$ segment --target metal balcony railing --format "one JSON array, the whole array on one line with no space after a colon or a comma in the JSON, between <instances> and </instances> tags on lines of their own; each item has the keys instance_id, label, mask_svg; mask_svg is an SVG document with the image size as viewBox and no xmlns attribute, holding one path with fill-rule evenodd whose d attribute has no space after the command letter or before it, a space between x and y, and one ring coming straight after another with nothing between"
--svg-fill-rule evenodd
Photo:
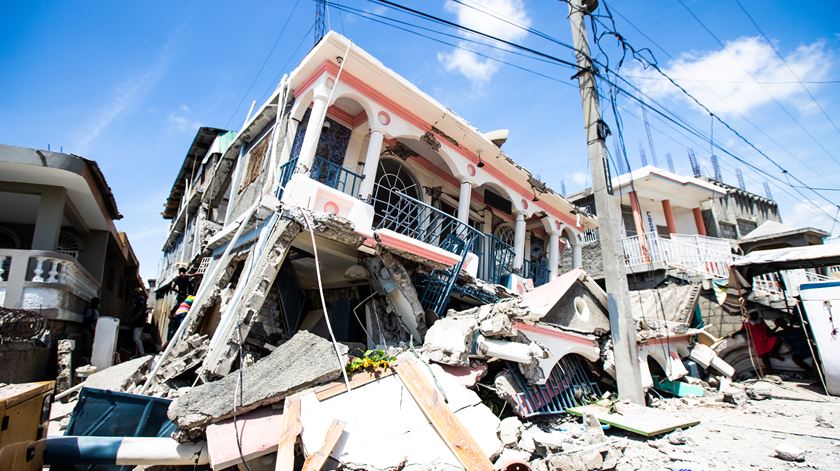
<instances>
[{"instance_id":1,"label":"metal balcony railing","mask_svg":"<svg viewBox=\"0 0 840 471\"><path fill-rule=\"evenodd\" d=\"M523 260L523 277L532 279L534 286L541 286L549 281L550 271L547 265L546 266L544 261L539 261Z\"/></svg>"},{"instance_id":2,"label":"metal balcony railing","mask_svg":"<svg viewBox=\"0 0 840 471\"><path fill-rule=\"evenodd\" d=\"M480 233L473 243L472 252L479 257L479 264L477 274L478 278L494 284L499 284L502 277L513 272L513 264L515 253L512 247L491 234Z\"/></svg>"},{"instance_id":3,"label":"metal balcony railing","mask_svg":"<svg viewBox=\"0 0 840 471\"><path fill-rule=\"evenodd\" d=\"M359 189L364 176L353 172L343 167L320 156L316 156L309 174L311 178L339 191L352 196L358 196Z\"/></svg>"},{"instance_id":4,"label":"metal balcony railing","mask_svg":"<svg viewBox=\"0 0 840 471\"><path fill-rule=\"evenodd\" d=\"M460 255L464 254L466 249L471 248L474 239L481 235L478 231L448 214L404 193L377 185L373 204L376 211L374 229L388 229ZM455 250L455 241L460 241L463 246Z\"/></svg>"},{"instance_id":5,"label":"metal balcony railing","mask_svg":"<svg viewBox=\"0 0 840 471\"><path fill-rule=\"evenodd\" d=\"M298 158L296 156L280 166L278 174L279 182L279 187L277 195L278 198L282 197L286 185L287 185L295 171L298 162Z\"/></svg>"},{"instance_id":6,"label":"metal balcony railing","mask_svg":"<svg viewBox=\"0 0 840 471\"><path fill-rule=\"evenodd\" d=\"M434 269L424 280L425 287L420 297L420 301L423 307L433 311L439 317L443 316L453 288L459 276L465 260L480 233L475 229L451 216L401 192L378 186L375 192L374 207L376 211L375 230L388 229L450 252L460 256L459 262L449 269Z\"/></svg>"}]
</instances>

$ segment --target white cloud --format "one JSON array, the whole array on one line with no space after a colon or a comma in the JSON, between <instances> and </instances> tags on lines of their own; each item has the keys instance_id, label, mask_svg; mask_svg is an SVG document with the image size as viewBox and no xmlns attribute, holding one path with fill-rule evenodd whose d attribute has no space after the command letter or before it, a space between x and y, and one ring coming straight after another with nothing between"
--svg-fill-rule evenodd
<instances>
[{"instance_id":1,"label":"white cloud","mask_svg":"<svg viewBox=\"0 0 840 471\"><path fill-rule=\"evenodd\" d=\"M725 48L720 50L684 53L662 68L665 72L675 79L690 93L717 114L727 116L737 113L746 114L773 101L773 97L780 102L797 107L801 113L812 112L815 107L797 81L797 77L818 80L825 79L832 66L831 59L822 40L801 46L786 56L785 60L795 74L791 72L766 41L756 37L743 37L726 43ZM697 106L687 97L653 70L636 70L633 75L640 75L639 85L644 92L654 98L678 98L689 102L693 106Z\"/></svg>"},{"instance_id":2,"label":"white cloud","mask_svg":"<svg viewBox=\"0 0 840 471\"><path fill-rule=\"evenodd\" d=\"M588 180L588 175L580 171L576 171L571 174L571 180L575 185L579 185L581 186L586 184Z\"/></svg>"},{"instance_id":3,"label":"white cloud","mask_svg":"<svg viewBox=\"0 0 840 471\"><path fill-rule=\"evenodd\" d=\"M83 129L79 131L74 152L85 154L89 151L92 145L108 127L114 121L141 101L144 96L154 87L165 74L168 66L170 52L173 41L171 37L162 47L157 59L148 69L141 73L136 74L122 81L112 89L110 101L101 107L91 120L86 123Z\"/></svg>"},{"instance_id":4,"label":"white cloud","mask_svg":"<svg viewBox=\"0 0 840 471\"><path fill-rule=\"evenodd\" d=\"M480 4L469 1L464 4L447 1L444 8L455 14L457 23L463 26L510 41L519 41L527 35L527 31L515 25L527 27L532 23L522 0L484 0ZM448 52L437 54L437 59L447 71L459 73L478 85L485 83L499 70L499 63L487 57L483 57L470 51L456 48ZM501 58L504 52L465 41L459 41L459 46L475 50L490 57ZM478 38L475 34L469 33L463 36Z\"/></svg>"},{"instance_id":5,"label":"white cloud","mask_svg":"<svg viewBox=\"0 0 840 471\"><path fill-rule=\"evenodd\" d=\"M181 104L176 111L171 112L167 115L167 119L172 129L183 132L186 131L194 132L201 126L201 122L191 118L191 110L186 104Z\"/></svg>"}]
</instances>

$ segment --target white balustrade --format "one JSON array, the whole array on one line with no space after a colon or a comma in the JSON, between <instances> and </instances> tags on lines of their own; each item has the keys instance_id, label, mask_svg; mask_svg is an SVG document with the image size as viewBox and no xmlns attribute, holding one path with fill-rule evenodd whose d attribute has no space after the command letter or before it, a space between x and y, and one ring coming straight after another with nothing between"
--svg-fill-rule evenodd
<instances>
[{"instance_id":1,"label":"white balustrade","mask_svg":"<svg viewBox=\"0 0 840 471\"><path fill-rule=\"evenodd\" d=\"M20 290L37 287L57 289L69 292L84 300L97 296L100 288L100 282L89 273L75 258L56 252L32 250L0 249L0 281L8 291L12 286ZM14 297L21 298L23 290L14 295L6 292L7 299Z\"/></svg>"},{"instance_id":2,"label":"white balustrade","mask_svg":"<svg viewBox=\"0 0 840 471\"><path fill-rule=\"evenodd\" d=\"M628 267L659 263L716 278L728 278L729 266L735 259L729 241L710 237L672 234L670 239L663 238L653 231L645 234L624 238L622 242Z\"/></svg>"}]
</instances>

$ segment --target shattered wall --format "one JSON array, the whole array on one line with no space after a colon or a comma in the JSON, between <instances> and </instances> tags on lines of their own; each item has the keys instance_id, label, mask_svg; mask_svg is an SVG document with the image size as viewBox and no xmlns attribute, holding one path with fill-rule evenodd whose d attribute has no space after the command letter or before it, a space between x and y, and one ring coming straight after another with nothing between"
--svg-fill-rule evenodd
<instances>
[{"instance_id":1,"label":"shattered wall","mask_svg":"<svg viewBox=\"0 0 840 471\"><path fill-rule=\"evenodd\" d=\"M603 265L601 255L600 241L595 241L582 246L581 255L582 253L582 263L581 268L594 278L599 279L603 278ZM572 248L568 248L563 251L561 256L559 273L563 273L573 270Z\"/></svg>"}]
</instances>

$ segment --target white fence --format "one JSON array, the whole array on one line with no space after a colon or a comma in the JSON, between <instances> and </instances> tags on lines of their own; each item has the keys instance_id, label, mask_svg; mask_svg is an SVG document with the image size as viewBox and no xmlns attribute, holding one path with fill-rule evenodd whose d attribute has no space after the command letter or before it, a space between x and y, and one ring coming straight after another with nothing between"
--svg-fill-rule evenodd
<instances>
[{"instance_id":1,"label":"white fence","mask_svg":"<svg viewBox=\"0 0 840 471\"><path fill-rule=\"evenodd\" d=\"M681 269L714 278L727 278L729 271L729 265L735 260L735 256L732 252L730 242L726 239L720 239L703 236L672 234L670 239L663 238L654 232L621 239L627 266L636 267L646 265L651 265L658 262L667 266Z\"/></svg>"}]
</instances>

